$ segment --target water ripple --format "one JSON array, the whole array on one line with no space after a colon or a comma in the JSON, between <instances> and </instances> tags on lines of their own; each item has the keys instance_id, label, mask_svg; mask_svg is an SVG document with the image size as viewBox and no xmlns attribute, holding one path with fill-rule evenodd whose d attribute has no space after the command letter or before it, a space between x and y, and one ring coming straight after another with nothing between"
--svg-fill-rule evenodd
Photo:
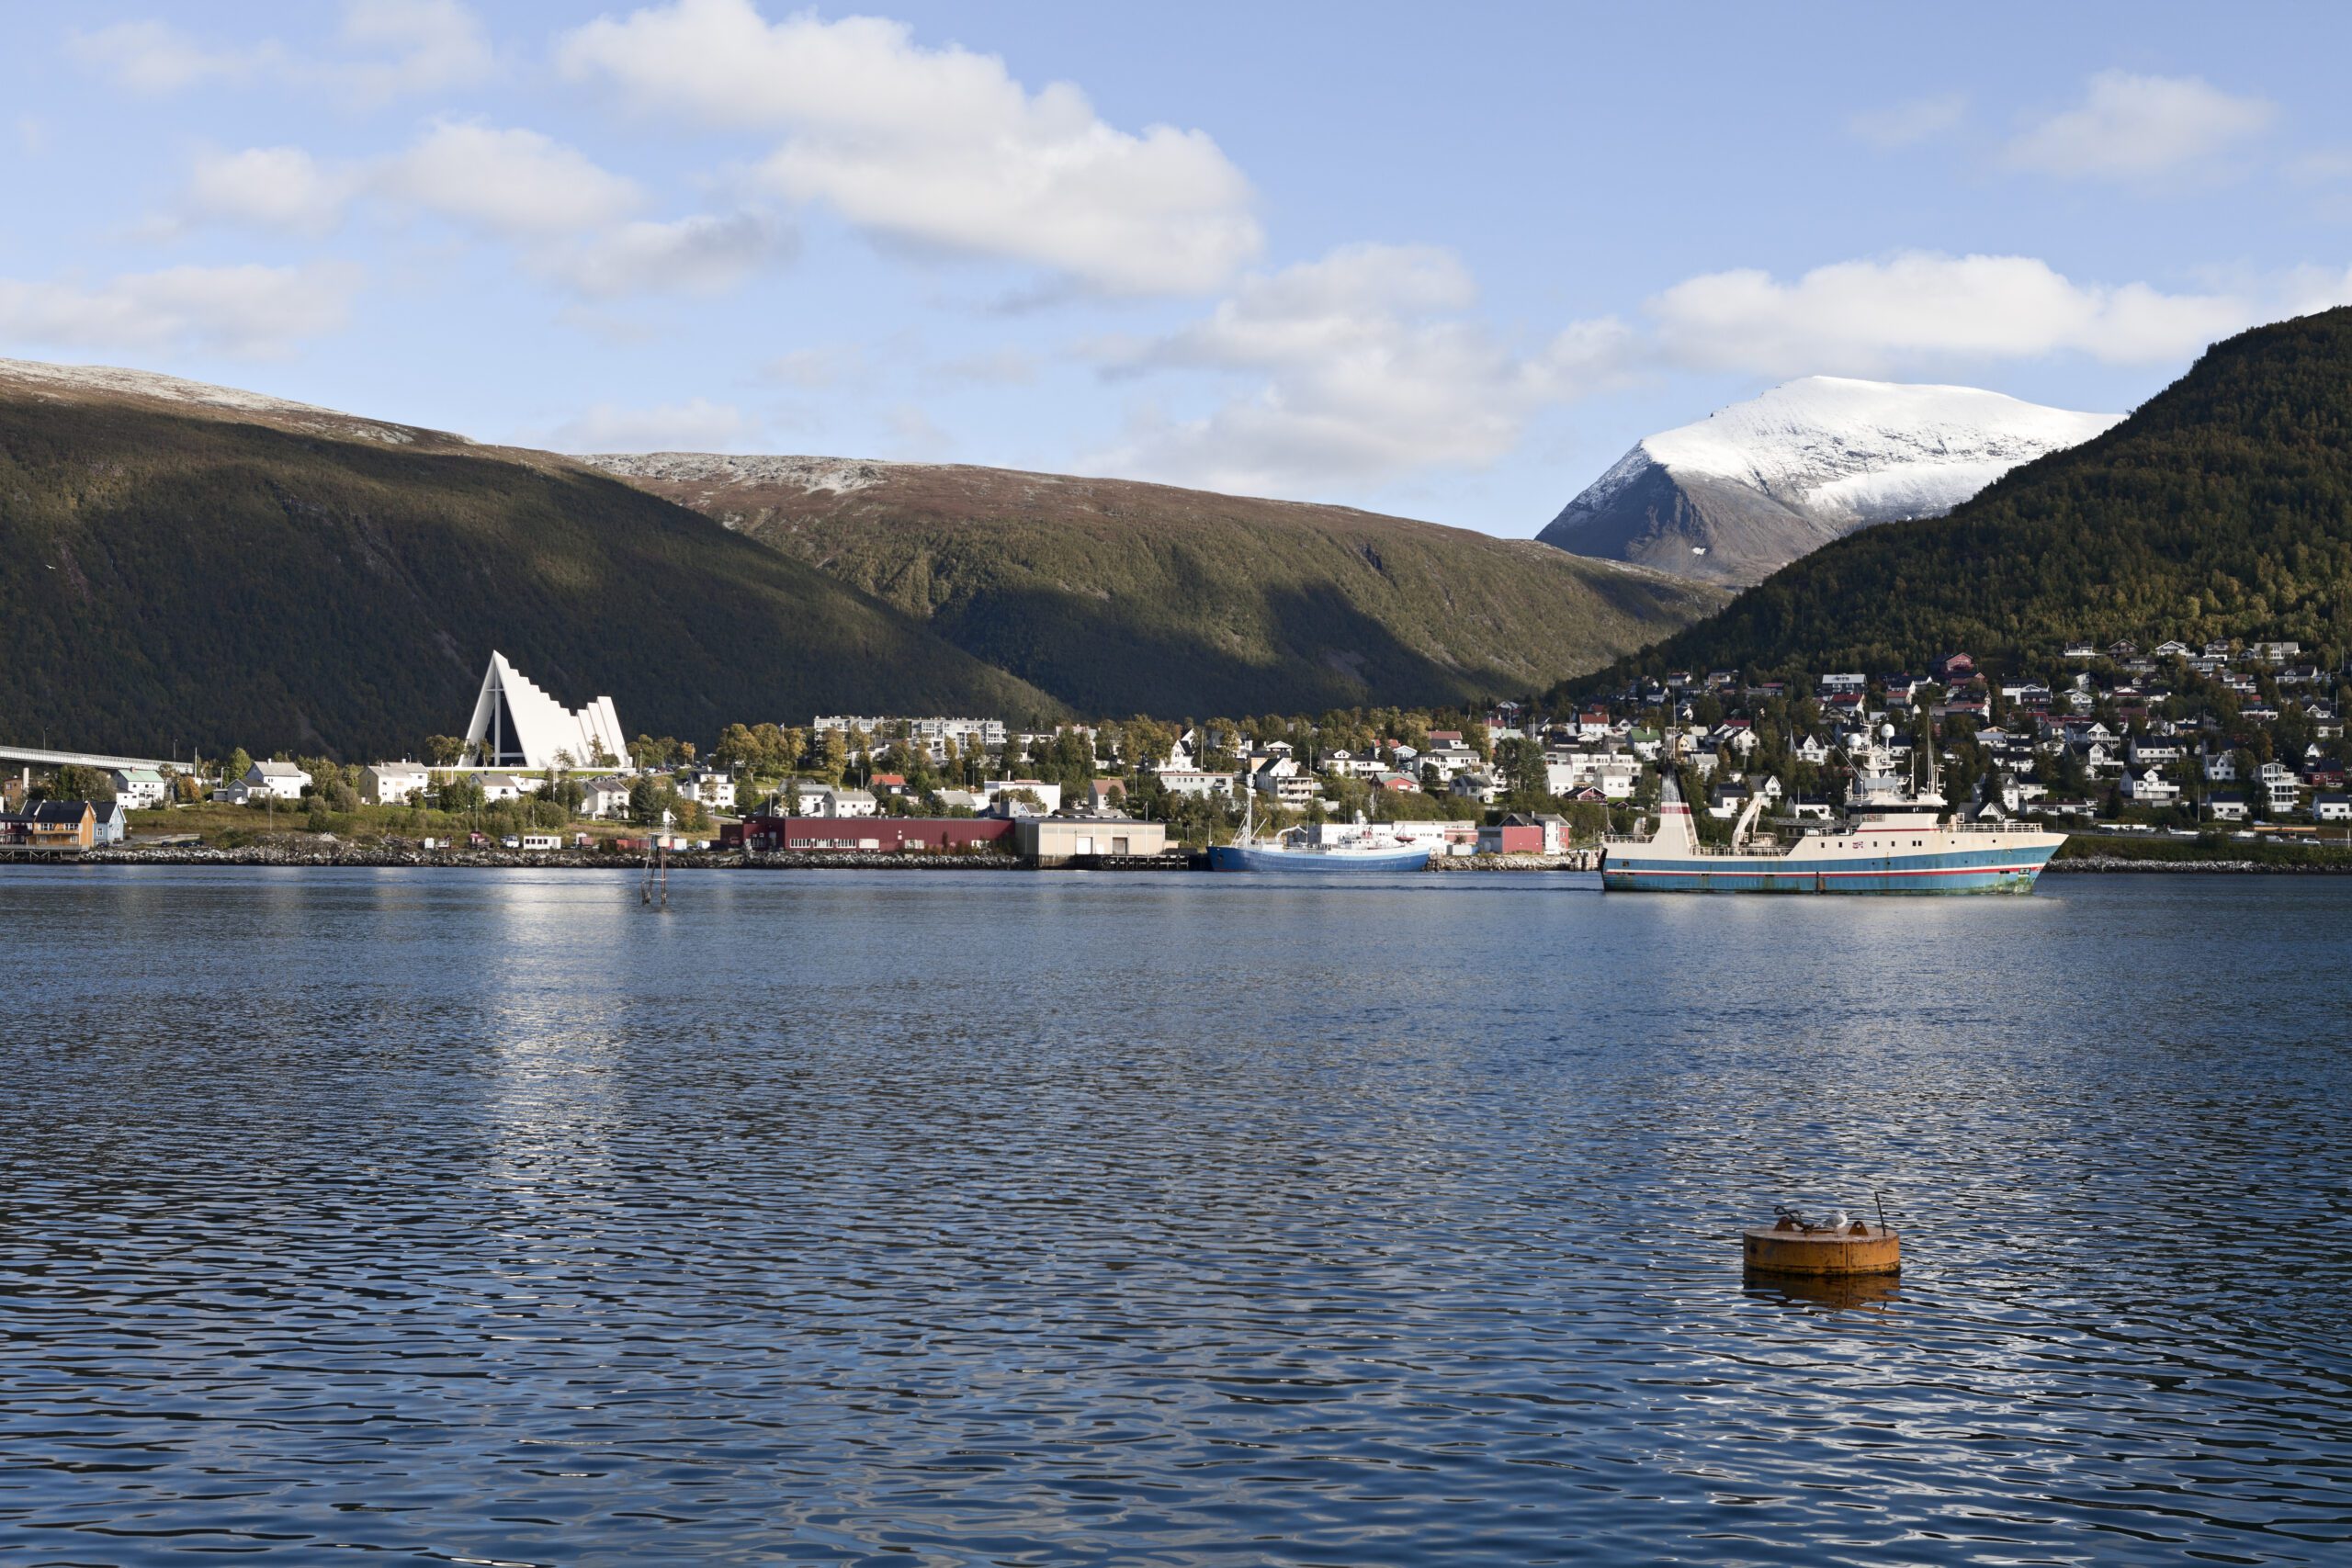
<instances>
[{"instance_id":1,"label":"water ripple","mask_svg":"<svg viewBox=\"0 0 2352 1568\"><path fill-rule=\"evenodd\" d=\"M0 1555L24 1562L144 1563L250 1551L471 1562L1740 1563L2335 1562L2352 1553L2352 1209L2341 965L2352 913L2334 886L2285 879L2069 879L2030 901L1602 899L1546 877L1427 877L1329 889L1165 876L680 875L668 916L639 910L623 876L52 870L0 876L11 986L0 1001ZM1779 1197L1856 1203L1884 1186L1909 1233L1901 1281L1831 1288L1742 1280L1735 1231Z\"/></svg>"}]
</instances>

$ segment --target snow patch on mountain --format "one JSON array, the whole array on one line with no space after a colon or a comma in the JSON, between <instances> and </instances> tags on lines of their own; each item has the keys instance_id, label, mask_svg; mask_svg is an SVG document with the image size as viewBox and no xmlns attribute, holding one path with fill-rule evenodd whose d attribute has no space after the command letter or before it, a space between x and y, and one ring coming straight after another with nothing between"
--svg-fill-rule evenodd
<instances>
[{"instance_id":1,"label":"snow patch on mountain","mask_svg":"<svg viewBox=\"0 0 2352 1568\"><path fill-rule=\"evenodd\" d=\"M774 456L663 452L659 453L581 455L576 460L616 476L719 486L749 484L795 487L810 495L824 491L846 494L883 482L891 469L909 466L882 460L800 456Z\"/></svg>"},{"instance_id":2,"label":"snow patch on mountain","mask_svg":"<svg viewBox=\"0 0 2352 1568\"><path fill-rule=\"evenodd\" d=\"M1814 377L1793 381L1695 423L1644 438L1567 505L1540 536L1559 548L1732 582L1752 581L1838 536L1870 525L1943 514L2020 464L2093 438L2121 417L2048 408L1978 389Z\"/></svg>"},{"instance_id":3,"label":"snow patch on mountain","mask_svg":"<svg viewBox=\"0 0 2352 1568\"><path fill-rule=\"evenodd\" d=\"M157 373L112 367L68 365L0 358L0 380L12 380L49 391L72 390L144 398L242 412L289 416L304 428L327 433L350 434L398 446L415 442L414 429L364 420L337 411L246 390L204 383Z\"/></svg>"},{"instance_id":4,"label":"snow patch on mountain","mask_svg":"<svg viewBox=\"0 0 2352 1568\"><path fill-rule=\"evenodd\" d=\"M1983 389L1942 385L1905 385L1815 376L1793 381L1684 426L1647 437L1618 467L1645 456L1679 477L1703 475L1748 486L1819 520L1857 525L1939 513L1966 500L2012 467L2092 438L2119 422L2121 416L2052 409Z\"/></svg>"}]
</instances>

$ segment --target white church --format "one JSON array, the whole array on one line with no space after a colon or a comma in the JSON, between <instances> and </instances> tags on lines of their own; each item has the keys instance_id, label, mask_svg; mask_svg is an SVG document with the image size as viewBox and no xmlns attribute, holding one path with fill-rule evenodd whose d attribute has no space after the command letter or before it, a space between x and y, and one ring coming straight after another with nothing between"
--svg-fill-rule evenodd
<instances>
[{"instance_id":1,"label":"white church","mask_svg":"<svg viewBox=\"0 0 2352 1568\"><path fill-rule=\"evenodd\" d=\"M602 695L582 709L571 712L515 670L503 654L493 650L466 738L465 763L475 767L544 770L557 766L560 754L578 768L615 764L627 758L626 743L611 698Z\"/></svg>"}]
</instances>

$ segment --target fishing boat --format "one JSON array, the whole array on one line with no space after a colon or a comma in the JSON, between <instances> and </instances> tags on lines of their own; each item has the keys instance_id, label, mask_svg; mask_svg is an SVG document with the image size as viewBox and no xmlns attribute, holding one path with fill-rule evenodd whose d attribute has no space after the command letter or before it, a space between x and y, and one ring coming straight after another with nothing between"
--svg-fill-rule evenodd
<instances>
[{"instance_id":1,"label":"fishing boat","mask_svg":"<svg viewBox=\"0 0 2352 1568\"><path fill-rule=\"evenodd\" d=\"M1321 874L1426 871L1431 851L1427 845L1407 843L1374 826L1361 825L1312 843L1284 837L1267 842L1257 841L1254 825L1254 798L1246 798L1242 832L1233 844L1210 847L1207 864L1212 872Z\"/></svg>"},{"instance_id":2,"label":"fishing boat","mask_svg":"<svg viewBox=\"0 0 2352 1568\"><path fill-rule=\"evenodd\" d=\"M1604 842L1601 878L1610 891L1866 894L2030 893L2064 835L2000 824L1971 824L1951 814L1938 784L1932 739L1928 746L1927 787L1885 771L1859 772L1849 791L1845 825L1812 829L1787 842L1751 835L1764 799L1760 792L1746 803L1727 846L1702 846L1670 765L1666 771L1656 828L1647 837L1611 837Z\"/></svg>"}]
</instances>

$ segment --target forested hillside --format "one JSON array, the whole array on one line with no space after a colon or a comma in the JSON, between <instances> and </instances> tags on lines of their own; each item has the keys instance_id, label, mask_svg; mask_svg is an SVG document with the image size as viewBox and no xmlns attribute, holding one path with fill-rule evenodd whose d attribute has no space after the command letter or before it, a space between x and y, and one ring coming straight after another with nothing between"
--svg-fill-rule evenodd
<instances>
[{"instance_id":1,"label":"forested hillside","mask_svg":"<svg viewBox=\"0 0 2352 1568\"><path fill-rule=\"evenodd\" d=\"M0 623L7 628L0 739L153 755L171 747L323 750L348 759L412 753L425 735L463 727L493 647L568 705L610 694L627 729L708 736L731 720L805 720L813 710L1052 714L1057 705L853 588L645 492L537 454L502 452L409 427L362 424L319 411L238 412L7 375L0 366Z\"/></svg>"},{"instance_id":2,"label":"forested hillside","mask_svg":"<svg viewBox=\"0 0 2352 1568\"><path fill-rule=\"evenodd\" d=\"M895 604L967 650L1030 682L1080 712L1102 715L1300 712L1365 704L1440 705L1532 692L1620 656L1724 603L1724 590L1628 566L1577 558L1543 545L1344 508L1221 495L1159 485L971 467L686 454L586 458Z\"/></svg>"},{"instance_id":3,"label":"forested hillside","mask_svg":"<svg viewBox=\"0 0 2352 1568\"><path fill-rule=\"evenodd\" d=\"M1997 663L2047 659L2070 640L2291 639L2340 661L2352 619L2352 308L2248 331L2211 348L2182 378L2103 436L2019 468L1944 518L1876 526L1823 547L1741 595L1722 612L1586 682L1605 684L1630 672L1739 666L1883 671L1917 668L1939 652L1962 648Z\"/></svg>"}]
</instances>

